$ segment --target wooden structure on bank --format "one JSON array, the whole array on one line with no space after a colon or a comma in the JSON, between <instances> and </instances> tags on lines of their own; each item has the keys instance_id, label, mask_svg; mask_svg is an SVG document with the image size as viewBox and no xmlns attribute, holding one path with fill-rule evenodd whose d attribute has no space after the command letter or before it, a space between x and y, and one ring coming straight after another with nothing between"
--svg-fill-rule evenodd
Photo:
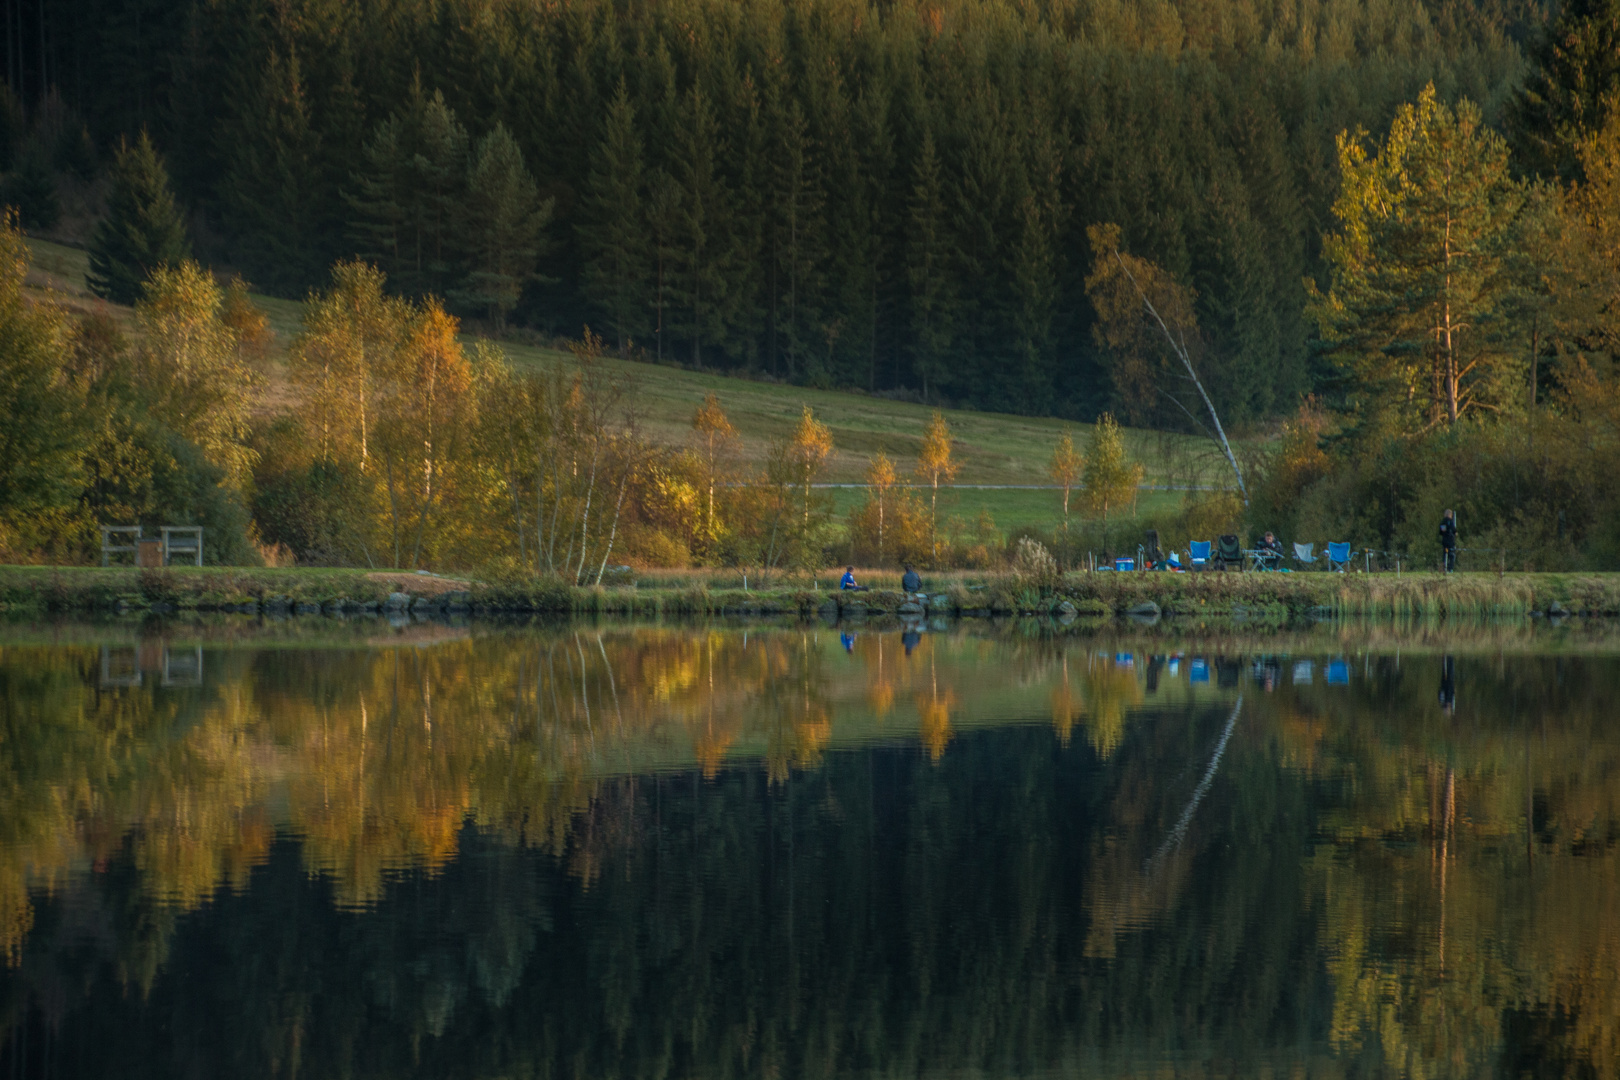
<instances>
[{"instance_id":1,"label":"wooden structure on bank","mask_svg":"<svg viewBox=\"0 0 1620 1080\"><path fill-rule=\"evenodd\" d=\"M203 566L203 528L196 526L161 526L157 537L148 537L141 526L132 526L102 526L101 566L109 566L113 554L128 553L135 555L135 565L139 567L160 567L171 565L177 556L199 567Z\"/></svg>"}]
</instances>

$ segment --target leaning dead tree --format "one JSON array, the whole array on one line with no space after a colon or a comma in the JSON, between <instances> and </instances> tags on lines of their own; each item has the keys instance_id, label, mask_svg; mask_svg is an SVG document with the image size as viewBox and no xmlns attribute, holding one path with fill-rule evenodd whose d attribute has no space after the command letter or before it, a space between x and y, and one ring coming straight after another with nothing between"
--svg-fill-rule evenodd
<instances>
[{"instance_id":1,"label":"leaning dead tree","mask_svg":"<svg viewBox=\"0 0 1620 1080\"><path fill-rule=\"evenodd\" d=\"M1097 337L1118 359L1115 379L1125 397L1141 410L1144 400L1167 399L1195 426L1211 438L1232 471L1245 506L1249 501L1242 470L1212 401L1196 369L1188 336L1189 325L1196 340L1196 325L1191 292L1173 280L1168 273L1148 261L1126 255L1120 250L1118 226L1100 225L1087 230L1097 259L1085 286L1099 317ZM1148 358L1159 351L1142 338L1146 323L1157 329L1148 332L1163 339L1180 370L1177 375L1192 385L1208 417L1207 423L1176 394L1165 391L1156 363Z\"/></svg>"}]
</instances>

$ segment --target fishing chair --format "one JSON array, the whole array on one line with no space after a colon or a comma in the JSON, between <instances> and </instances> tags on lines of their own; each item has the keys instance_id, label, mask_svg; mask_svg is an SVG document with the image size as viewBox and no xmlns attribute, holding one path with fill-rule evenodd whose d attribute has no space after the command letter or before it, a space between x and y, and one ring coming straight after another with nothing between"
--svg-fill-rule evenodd
<instances>
[{"instance_id":1,"label":"fishing chair","mask_svg":"<svg viewBox=\"0 0 1620 1080\"><path fill-rule=\"evenodd\" d=\"M1211 542L1199 542L1195 541L1189 543L1189 562L1191 571L1199 571L1208 569L1211 563Z\"/></svg>"},{"instance_id":2,"label":"fishing chair","mask_svg":"<svg viewBox=\"0 0 1620 1080\"><path fill-rule=\"evenodd\" d=\"M1223 534L1218 539L1215 561L1218 567L1223 570L1234 567L1240 571L1244 568L1244 553L1238 536L1234 534Z\"/></svg>"},{"instance_id":3,"label":"fishing chair","mask_svg":"<svg viewBox=\"0 0 1620 1080\"><path fill-rule=\"evenodd\" d=\"M1297 542L1293 544L1295 560L1303 565L1310 566L1315 564L1318 560L1314 553L1314 544L1301 544Z\"/></svg>"},{"instance_id":4,"label":"fishing chair","mask_svg":"<svg viewBox=\"0 0 1620 1080\"><path fill-rule=\"evenodd\" d=\"M1142 565L1144 569L1160 569L1164 557L1160 548L1158 530L1150 529L1145 531L1145 540L1142 551Z\"/></svg>"},{"instance_id":5,"label":"fishing chair","mask_svg":"<svg viewBox=\"0 0 1620 1080\"><path fill-rule=\"evenodd\" d=\"M1345 572L1349 567L1352 556L1351 546L1348 542L1344 543L1330 543L1328 545L1327 558L1329 571Z\"/></svg>"}]
</instances>

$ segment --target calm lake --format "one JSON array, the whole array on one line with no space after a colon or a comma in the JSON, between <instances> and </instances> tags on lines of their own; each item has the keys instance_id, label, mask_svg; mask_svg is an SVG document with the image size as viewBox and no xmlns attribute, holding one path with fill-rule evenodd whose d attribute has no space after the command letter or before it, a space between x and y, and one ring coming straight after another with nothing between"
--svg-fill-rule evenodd
<instances>
[{"instance_id":1,"label":"calm lake","mask_svg":"<svg viewBox=\"0 0 1620 1080\"><path fill-rule=\"evenodd\" d=\"M1248 633L978 625L919 632L818 626L448 625L313 621L0 626L0 1077L1342 1077L1615 1076L1620 1063L1620 636L1614 629L1337 627Z\"/></svg>"}]
</instances>

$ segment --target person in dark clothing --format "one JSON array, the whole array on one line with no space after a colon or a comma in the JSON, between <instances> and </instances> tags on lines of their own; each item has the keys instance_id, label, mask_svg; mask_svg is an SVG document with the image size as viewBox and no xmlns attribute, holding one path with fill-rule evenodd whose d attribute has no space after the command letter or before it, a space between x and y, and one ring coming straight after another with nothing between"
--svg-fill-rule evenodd
<instances>
[{"instance_id":1,"label":"person in dark clothing","mask_svg":"<svg viewBox=\"0 0 1620 1080\"><path fill-rule=\"evenodd\" d=\"M1443 555L1443 568L1446 573L1454 571L1456 565L1457 545L1457 528L1454 510L1448 509L1444 513L1439 528L1439 534Z\"/></svg>"},{"instance_id":2,"label":"person in dark clothing","mask_svg":"<svg viewBox=\"0 0 1620 1080\"><path fill-rule=\"evenodd\" d=\"M1262 554L1263 566L1269 569L1281 566L1284 555L1282 542L1269 529L1264 534L1257 548Z\"/></svg>"},{"instance_id":3,"label":"person in dark clothing","mask_svg":"<svg viewBox=\"0 0 1620 1080\"><path fill-rule=\"evenodd\" d=\"M1456 702L1455 660L1451 655L1445 655L1442 661L1442 672L1439 693L1439 704L1441 708L1448 716L1454 714Z\"/></svg>"},{"instance_id":4,"label":"person in dark clothing","mask_svg":"<svg viewBox=\"0 0 1620 1080\"><path fill-rule=\"evenodd\" d=\"M911 565L906 564L904 568L905 572L902 581L902 590L910 595L921 591L921 582L920 577Z\"/></svg>"}]
</instances>

